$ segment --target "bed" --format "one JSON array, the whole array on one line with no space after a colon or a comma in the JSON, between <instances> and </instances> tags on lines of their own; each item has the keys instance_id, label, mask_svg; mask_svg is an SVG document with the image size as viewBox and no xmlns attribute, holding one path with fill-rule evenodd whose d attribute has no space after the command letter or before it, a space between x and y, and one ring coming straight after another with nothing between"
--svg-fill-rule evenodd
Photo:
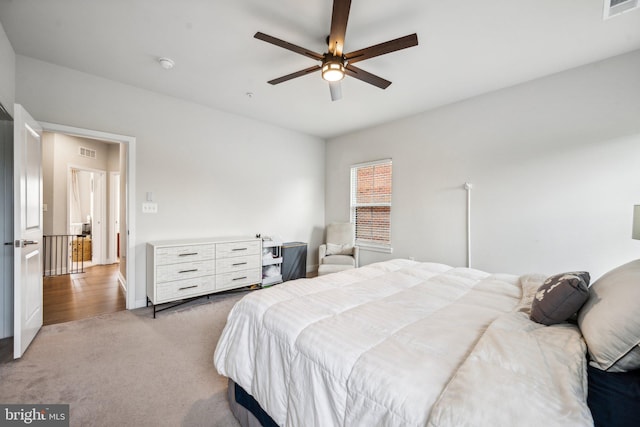
<instances>
[{"instance_id":1,"label":"bed","mask_svg":"<svg viewBox=\"0 0 640 427\"><path fill-rule=\"evenodd\" d=\"M564 321L548 326L531 320L531 312L546 276L491 274L478 270L397 259L312 279L300 279L248 294L233 307L214 354L214 363L219 373L230 379L229 395L234 412L243 425L316 426L427 426L431 427L500 425L537 426L592 426L595 422L587 402L587 347L578 324ZM244 408L251 413L238 414Z\"/></svg>"}]
</instances>

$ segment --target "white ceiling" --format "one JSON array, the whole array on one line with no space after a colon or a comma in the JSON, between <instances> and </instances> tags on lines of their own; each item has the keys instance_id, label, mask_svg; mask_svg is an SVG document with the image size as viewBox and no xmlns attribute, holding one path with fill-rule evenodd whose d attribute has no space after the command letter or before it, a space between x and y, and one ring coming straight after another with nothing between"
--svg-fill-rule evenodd
<instances>
[{"instance_id":1,"label":"white ceiling","mask_svg":"<svg viewBox=\"0 0 640 427\"><path fill-rule=\"evenodd\" d=\"M418 46L361 62L358 67L394 82L386 91L348 77L342 82L343 100L331 102L327 83L316 73L271 87L266 81L314 65L313 60L253 38L256 30L321 53L325 52L333 0L68 0L0 0L0 21L17 55L23 55L310 134L327 138L413 114L453 102L640 48L640 9L603 22L603 0L493 0L471 1L401 0L353 0L346 36L345 53L416 32L420 41ZM165 55L177 63L172 70L163 70L156 60Z\"/></svg>"}]
</instances>

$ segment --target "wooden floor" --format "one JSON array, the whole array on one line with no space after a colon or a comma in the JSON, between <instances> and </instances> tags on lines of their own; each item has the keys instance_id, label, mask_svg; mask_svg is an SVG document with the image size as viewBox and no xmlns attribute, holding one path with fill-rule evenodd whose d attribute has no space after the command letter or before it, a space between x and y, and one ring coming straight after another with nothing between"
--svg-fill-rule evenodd
<instances>
[{"instance_id":1,"label":"wooden floor","mask_svg":"<svg viewBox=\"0 0 640 427\"><path fill-rule=\"evenodd\" d=\"M84 273L43 278L43 324L46 325L65 322L123 310L126 308L125 301L125 295L118 281L119 263L105 266L95 266L86 268Z\"/></svg>"}]
</instances>

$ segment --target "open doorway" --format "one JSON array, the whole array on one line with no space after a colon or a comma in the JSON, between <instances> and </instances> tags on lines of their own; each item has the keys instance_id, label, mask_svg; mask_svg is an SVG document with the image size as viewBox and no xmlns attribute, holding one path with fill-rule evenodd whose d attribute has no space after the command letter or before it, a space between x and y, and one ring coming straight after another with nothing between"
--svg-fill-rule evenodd
<instances>
[{"instance_id":1,"label":"open doorway","mask_svg":"<svg viewBox=\"0 0 640 427\"><path fill-rule=\"evenodd\" d=\"M136 196L135 173L136 137L46 122L40 122L36 128L51 132L56 132L115 143L119 144L120 154L119 223L119 241L120 245L117 249L119 256L119 264L113 264L121 289L125 292L126 297L125 301L127 310L145 306L144 290L140 290L136 293L135 273L136 269L135 243L135 212L134 208ZM15 211L13 188L14 124L12 117L0 106L0 143L2 171L0 175L0 187L6 191L0 199L0 209L4 221L0 230L5 237L4 242L14 239L13 215ZM15 330L13 322L15 301L20 299L14 296L14 249L12 245L3 245L4 250L2 263L0 263L0 274L3 278L0 293L0 328L2 338L11 337ZM39 207L45 208L42 199L38 203ZM43 269L41 265L37 274L41 275ZM136 295L140 295L140 299L136 300Z\"/></svg>"},{"instance_id":2,"label":"open doorway","mask_svg":"<svg viewBox=\"0 0 640 427\"><path fill-rule=\"evenodd\" d=\"M119 253L119 227L120 207L126 203L121 200L120 181L121 165L126 164L120 143L87 138L55 132L43 132L43 208L45 276L43 282L43 320L45 325L79 319L126 309L126 295L120 280Z\"/></svg>"},{"instance_id":3,"label":"open doorway","mask_svg":"<svg viewBox=\"0 0 640 427\"><path fill-rule=\"evenodd\" d=\"M67 185L67 211L69 226L66 234L73 237L70 254L72 262L78 262L80 268L70 273L79 273L92 266L104 264L100 251L102 244L103 233L101 231L104 220L101 207L104 203L102 187L104 180L105 171L69 166Z\"/></svg>"},{"instance_id":4,"label":"open doorway","mask_svg":"<svg viewBox=\"0 0 640 427\"><path fill-rule=\"evenodd\" d=\"M136 245L135 232L135 224L136 176L135 170L136 158L136 137L82 128L46 122L40 122L42 129L47 132L58 133L107 142L119 144L120 149L119 224L119 245L117 249L119 256L119 269L117 273L120 285L126 294L126 309L133 309L146 306L145 292L140 293L136 291L135 275L136 267L136 258L134 249ZM140 295L140 299L135 298Z\"/></svg>"}]
</instances>

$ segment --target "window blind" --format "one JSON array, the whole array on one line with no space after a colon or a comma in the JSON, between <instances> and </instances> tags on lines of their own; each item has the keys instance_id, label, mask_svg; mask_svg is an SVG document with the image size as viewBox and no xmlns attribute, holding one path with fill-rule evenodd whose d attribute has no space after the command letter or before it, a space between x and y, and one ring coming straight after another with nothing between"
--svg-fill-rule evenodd
<instances>
[{"instance_id":1,"label":"window blind","mask_svg":"<svg viewBox=\"0 0 640 427\"><path fill-rule=\"evenodd\" d=\"M360 244L385 247L389 247L391 243L390 230L390 222L392 191L392 163L391 159L377 161L351 166L351 222L355 223L356 233L356 243Z\"/></svg>"}]
</instances>

